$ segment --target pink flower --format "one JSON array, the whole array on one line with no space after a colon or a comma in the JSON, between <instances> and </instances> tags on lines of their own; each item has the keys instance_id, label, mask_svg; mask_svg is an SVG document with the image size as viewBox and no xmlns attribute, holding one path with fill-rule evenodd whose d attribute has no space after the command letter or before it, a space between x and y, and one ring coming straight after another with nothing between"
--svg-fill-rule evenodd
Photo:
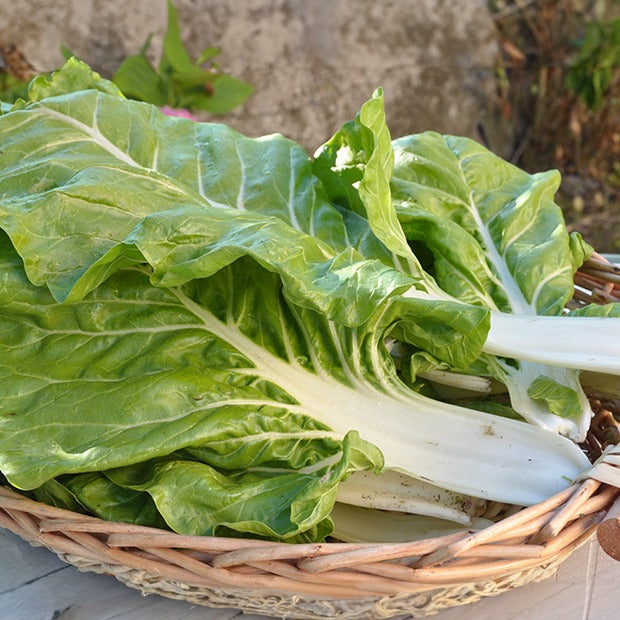
<instances>
[{"instance_id":1,"label":"pink flower","mask_svg":"<svg viewBox=\"0 0 620 620\"><path fill-rule=\"evenodd\" d=\"M194 121L199 121L199 119L188 110L186 109L173 108L169 106L162 106L160 109L162 113L168 116L185 118Z\"/></svg>"}]
</instances>

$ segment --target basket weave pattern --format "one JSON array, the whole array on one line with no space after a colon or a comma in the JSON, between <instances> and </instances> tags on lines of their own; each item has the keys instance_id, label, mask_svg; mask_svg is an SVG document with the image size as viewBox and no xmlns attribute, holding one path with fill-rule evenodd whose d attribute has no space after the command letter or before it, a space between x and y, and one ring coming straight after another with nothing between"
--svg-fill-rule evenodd
<instances>
[{"instance_id":1,"label":"basket weave pattern","mask_svg":"<svg viewBox=\"0 0 620 620\"><path fill-rule=\"evenodd\" d=\"M483 530L403 543L352 543L288 544L244 539L186 536L152 528L110 522L41 504L0 485L0 524L36 546L45 546L81 570L111 574L121 581L142 591L214 607L235 607L247 612L290 618L386 618L406 613L413 617L425 617L450 606L466 604L551 576L563 560L591 537L608 512L618 512L620 489L588 478L541 503L515 512L503 506L495 507L503 518ZM597 257L587 262L584 273L576 276L575 304L620 300L620 277ZM588 440L593 461L605 446L600 437L610 437L608 420L614 420L610 404L592 400L596 414Z\"/></svg>"},{"instance_id":2,"label":"basket weave pattern","mask_svg":"<svg viewBox=\"0 0 620 620\"><path fill-rule=\"evenodd\" d=\"M406 612L419 618L449 606L464 604L551 576L564 559L590 537L620 493L619 489L589 479L543 502L516 513L483 530L406 543L372 544L325 543L292 545L240 539L184 536L151 528L99 520L35 502L5 487L0 487L0 524L35 545L42 545L57 553L61 558L83 570L110 574L137 589L208 606L231 606L255 613L302 618L338 618L388 617Z\"/></svg>"}]
</instances>

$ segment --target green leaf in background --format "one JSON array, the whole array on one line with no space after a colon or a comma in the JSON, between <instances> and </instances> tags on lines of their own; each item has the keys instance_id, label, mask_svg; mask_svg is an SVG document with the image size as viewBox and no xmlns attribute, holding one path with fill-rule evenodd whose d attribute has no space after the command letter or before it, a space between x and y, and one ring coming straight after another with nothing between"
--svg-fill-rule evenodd
<instances>
[{"instance_id":1,"label":"green leaf in background","mask_svg":"<svg viewBox=\"0 0 620 620\"><path fill-rule=\"evenodd\" d=\"M181 38L177 12L172 1L168 0L167 7L168 12L167 29L164 37L162 54L159 65L159 71L162 73L173 72L186 73L193 73L197 68L189 56Z\"/></svg>"},{"instance_id":2,"label":"green leaf in background","mask_svg":"<svg viewBox=\"0 0 620 620\"><path fill-rule=\"evenodd\" d=\"M27 93L28 83L20 80L8 74L0 72L0 93L3 100L0 104L0 113L4 113L10 109L14 103L27 97Z\"/></svg>"},{"instance_id":3,"label":"green leaf in background","mask_svg":"<svg viewBox=\"0 0 620 620\"><path fill-rule=\"evenodd\" d=\"M159 91L166 92L167 101L163 102L173 107L207 111L213 114L224 114L243 103L254 92L254 88L245 81L223 73L215 66L204 70L201 66L219 54L219 49L215 47L206 47L196 61L192 61L182 41L177 12L172 2L168 0L168 24L163 43L163 49L157 73L151 68L142 67L145 76L139 79L140 83L147 82L151 85L149 92L155 94ZM158 90L155 89L153 74L159 78ZM141 95L140 100L158 103L152 99ZM146 89L142 89L142 93L147 93Z\"/></svg>"},{"instance_id":4,"label":"green leaf in background","mask_svg":"<svg viewBox=\"0 0 620 620\"><path fill-rule=\"evenodd\" d=\"M250 95L254 92L254 88L246 82L235 77L224 74L211 74L206 89L203 83L198 91L188 89L179 95L179 105L184 108L204 110L213 114L224 114L244 103Z\"/></svg>"},{"instance_id":5,"label":"green leaf in background","mask_svg":"<svg viewBox=\"0 0 620 620\"><path fill-rule=\"evenodd\" d=\"M213 58L219 55L221 51L219 47L208 47L203 50L199 56L195 61L194 65L195 64L199 66L209 61Z\"/></svg>"},{"instance_id":6,"label":"green leaf in background","mask_svg":"<svg viewBox=\"0 0 620 620\"><path fill-rule=\"evenodd\" d=\"M620 66L620 17L607 22L595 21L586 24L585 35L579 45L579 50L567 73L566 80L567 86L585 102L589 109L594 110L600 108L609 90L615 73Z\"/></svg>"},{"instance_id":7,"label":"green leaf in background","mask_svg":"<svg viewBox=\"0 0 620 620\"><path fill-rule=\"evenodd\" d=\"M151 103L155 105L162 106L168 103L168 95L165 84L143 53L126 58L115 73L113 80L126 97Z\"/></svg>"}]
</instances>

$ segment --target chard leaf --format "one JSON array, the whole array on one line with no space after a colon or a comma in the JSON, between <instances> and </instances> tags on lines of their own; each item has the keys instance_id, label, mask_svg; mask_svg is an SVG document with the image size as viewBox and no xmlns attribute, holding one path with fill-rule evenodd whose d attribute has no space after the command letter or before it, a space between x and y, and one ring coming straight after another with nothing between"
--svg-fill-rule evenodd
<instances>
[{"instance_id":1,"label":"chard leaf","mask_svg":"<svg viewBox=\"0 0 620 620\"><path fill-rule=\"evenodd\" d=\"M102 473L94 472L63 477L62 485L79 501L80 505L103 520L128 523L153 527L165 528L166 524L151 498L147 493L125 488L115 484Z\"/></svg>"},{"instance_id":2,"label":"chard leaf","mask_svg":"<svg viewBox=\"0 0 620 620\"><path fill-rule=\"evenodd\" d=\"M208 277L173 288L153 287L141 268L119 270L81 301L57 303L46 289L29 284L20 260L5 239L0 287L0 352L0 471L17 488L34 488L61 474L90 472L134 465L181 451L222 471L272 467L297 470L332 460L337 464L348 432L357 430L365 444L366 468L386 466L465 494L525 505L560 489L589 465L586 458L570 441L527 425L439 403L416 394L401 384L384 341L395 321L388 308L361 327L347 328L286 300L278 275L263 269L246 257ZM467 445L478 445L473 462ZM434 421L441 410L442 424Z\"/></svg>"},{"instance_id":3,"label":"chard leaf","mask_svg":"<svg viewBox=\"0 0 620 620\"><path fill-rule=\"evenodd\" d=\"M511 308L504 291L485 262L484 252L477 240L460 225L444 216L438 216L429 210L408 206L406 210L402 209L399 216L406 236L410 243L420 243L432 253L431 267L434 279L443 290L455 298L467 303L510 312Z\"/></svg>"},{"instance_id":4,"label":"chard leaf","mask_svg":"<svg viewBox=\"0 0 620 620\"><path fill-rule=\"evenodd\" d=\"M154 107L87 90L53 99L3 118L0 133L7 151L3 163L1 221L24 260L31 282L47 285L58 299L80 298L116 269L143 259L143 245L156 242L147 236L184 222L202 220L205 234L178 234L177 242L186 245L180 260L191 260L196 266L192 274L174 276L175 281L208 275L245 253L251 253L265 264L291 271L288 280L297 280L302 262L318 270L308 278L309 287L322 276L328 279L334 306L338 299L338 287L358 286L367 278L371 282L384 281L372 294L372 303L381 303L381 297L407 284L399 273L389 273L382 266L358 260L345 243L345 231L339 213L321 198L307 156L301 148L280 136L259 140L245 138L223 125L198 123L162 116ZM156 278L171 280L169 260L163 265L153 265ZM198 252L213 260L211 265L198 262ZM50 137L41 149L41 135ZM176 250L169 242L167 255ZM267 169L276 172L265 179ZM188 144L184 151L175 145Z\"/></svg>"},{"instance_id":5,"label":"chard leaf","mask_svg":"<svg viewBox=\"0 0 620 620\"><path fill-rule=\"evenodd\" d=\"M280 539L295 542L321 540L331 533L332 528L329 516L334 503L338 484L348 472L374 466L368 455L368 444L360 440L356 433L350 433L343 440L341 453L309 467L298 469L270 466L255 468L249 466L233 471L218 471L205 463L174 458L153 461L110 471L106 474L114 483L128 489L149 493L162 516L173 530L195 535L213 535L248 534L269 539Z\"/></svg>"},{"instance_id":6,"label":"chard leaf","mask_svg":"<svg viewBox=\"0 0 620 620\"><path fill-rule=\"evenodd\" d=\"M224 126L162 116L154 107L89 89L38 101L0 119L0 138L7 149L2 161L0 223L23 259L29 279L37 285L46 285L58 300L80 300L118 269L147 262L153 270L152 282L159 286L175 286L214 274L242 256L251 256L259 265L280 275L286 296L300 306L313 309L345 325L360 325L389 299L411 287L413 280L374 256L364 257L351 245L341 213L327 201L321 184L313 174L311 161L301 148L280 135L251 140ZM398 302L411 313L420 304L426 328L405 330L408 338L419 335L438 357L449 360L476 357L488 325L485 311L433 302L440 314L458 317L452 345L448 331L439 314L431 330L432 317L427 301ZM67 80L58 76L54 79L63 85Z\"/></svg>"},{"instance_id":7,"label":"chard leaf","mask_svg":"<svg viewBox=\"0 0 620 620\"><path fill-rule=\"evenodd\" d=\"M94 90L117 97L123 97L122 93L114 83L103 78L78 59L70 57L62 68L50 74L42 74L35 77L31 82L28 88L28 98L30 102L40 101L48 98L73 92L88 90Z\"/></svg>"},{"instance_id":8,"label":"chard leaf","mask_svg":"<svg viewBox=\"0 0 620 620\"><path fill-rule=\"evenodd\" d=\"M31 491L30 495L42 503L75 512L86 514L88 510L70 490L56 479L51 479L39 487Z\"/></svg>"},{"instance_id":9,"label":"chard leaf","mask_svg":"<svg viewBox=\"0 0 620 620\"><path fill-rule=\"evenodd\" d=\"M559 315L572 295L574 272L590 250L577 236L568 236L560 209L552 200L560 179L555 172L530 175L509 164L471 140L429 132L394 141L396 163L392 184L394 202L408 239L423 243L433 255L432 270L437 283L452 296L468 303L482 305L494 311L519 315ZM589 424L591 411L575 370L551 368L535 361L519 360L516 364L486 355L488 372L508 386L514 408L529 421L568 435L576 440L582 439ZM543 376L547 387L553 385L551 392L541 390Z\"/></svg>"},{"instance_id":10,"label":"chard leaf","mask_svg":"<svg viewBox=\"0 0 620 620\"><path fill-rule=\"evenodd\" d=\"M575 309L570 312L570 315L576 317L599 317L620 318L620 302L614 302L601 305L597 304L591 304Z\"/></svg>"},{"instance_id":11,"label":"chard leaf","mask_svg":"<svg viewBox=\"0 0 620 620\"><path fill-rule=\"evenodd\" d=\"M546 376L539 376L528 386L528 394L532 399L545 402L551 412L557 416L569 418L580 414L581 410L581 405L575 397L575 391Z\"/></svg>"},{"instance_id":12,"label":"chard leaf","mask_svg":"<svg viewBox=\"0 0 620 620\"><path fill-rule=\"evenodd\" d=\"M451 270L459 278L472 273L472 288L480 290L475 280L478 273L495 284L489 291L497 307L518 314L560 314L572 295L575 258L572 253L578 250L583 256L584 246L570 241L560 208L553 202L553 196L559 185L559 174L554 171L531 175L502 160L471 139L427 133L394 140L395 166L392 181L392 194L396 210L413 228L417 223L416 215L430 213L442 221L454 224L463 229L458 238L462 240L467 233L471 238L468 247L476 242L479 251L465 251L460 262L450 270L445 267L452 262L447 257L437 277L440 286L450 288ZM445 242L429 245L432 252L442 258L447 246ZM446 224L445 233L456 230L455 225Z\"/></svg>"},{"instance_id":13,"label":"chard leaf","mask_svg":"<svg viewBox=\"0 0 620 620\"><path fill-rule=\"evenodd\" d=\"M391 207L390 181L393 168L393 153L389 131L385 119L383 93L379 88L362 107L355 120L347 123L326 143L315 153L314 172L322 179L331 200L342 205L367 218L371 229L390 251L408 259L413 257L395 212Z\"/></svg>"},{"instance_id":14,"label":"chard leaf","mask_svg":"<svg viewBox=\"0 0 620 620\"><path fill-rule=\"evenodd\" d=\"M0 469L16 487L48 489L54 477L64 474L64 483L82 505L102 518L140 523L158 523L140 492L151 490L165 520L184 533L220 531L250 532L275 538L308 539L329 534L328 516L339 480L353 469L382 466L382 455L374 446L345 431L334 432L316 419L274 380L272 363L279 359L276 354L295 356L290 381L303 381L302 361L310 365L310 355L293 354L301 348L299 327L287 319L276 277L244 260L207 282L194 282L187 292L211 306L213 314L183 294L151 286L146 275L138 270L119 271L82 302L57 304L46 289L28 284L17 257L5 247L0 347L15 354L0 372L0 383L6 387L0 408ZM141 488L120 489L95 472L142 463L183 449L194 462L181 462L165 480L178 475L177 485L187 481L188 472L197 472L195 460L200 459L203 473L189 486L166 490ZM194 491L201 480L208 489L220 521L198 522L205 503ZM257 359L266 358L260 370L237 348L244 343ZM236 485L245 490L246 501L240 496L228 507L230 487ZM180 512L173 495L195 496ZM174 515L168 514L162 493L176 506ZM339 353L323 351L325 365ZM207 317L221 333L218 337L204 322ZM37 355L37 369L32 369L32 355ZM253 312L265 317L257 324ZM218 474L208 463L227 472ZM56 493L57 503L67 499ZM286 496L286 502L271 499Z\"/></svg>"},{"instance_id":15,"label":"chard leaf","mask_svg":"<svg viewBox=\"0 0 620 620\"><path fill-rule=\"evenodd\" d=\"M194 455L211 453L215 465L233 467L262 465L264 461L287 463L301 468L340 450L340 436L328 431L327 427L306 416L288 393L270 381L267 369L257 378L248 369L253 365L233 344L242 335L194 303L184 294L150 286L147 276L139 271L119 271L85 300L71 304L57 304L45 289L29 286L15 258L9 263L5 253L3 282L0 297L3 318L2 345L11 351L18 342L22 346L11 355L11 365L3 367L2 379L7 385L0 422L0 457L2 471L20 488L34 488L59 474L108 469L166 454L193 445ZM222 273L205 288L194 283L192 294L211 305L221 320L240 322L266 348L282 355L291 354L288 334L281 331L285 320L277 292L279 286L274 276L240 262L232 272ZM37 448L40 460L31 459L30 432L42 425L45 430L45 444ZM263 311L272 321L253 322L252 311ZM222 332L219 337L203 323L207 317ZM31 356L37 355L37 369L32 370ZM244 295L234 295L235 287L248 292ZM246 289L251 279L261 286Z\"/></svg>"}]
</instances>

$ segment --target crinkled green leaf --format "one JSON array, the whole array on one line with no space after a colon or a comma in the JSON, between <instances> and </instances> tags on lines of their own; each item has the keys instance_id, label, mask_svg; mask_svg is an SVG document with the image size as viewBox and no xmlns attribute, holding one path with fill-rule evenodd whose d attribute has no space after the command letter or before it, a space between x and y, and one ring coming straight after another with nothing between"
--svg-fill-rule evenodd
<instances>
[{"instance_id":1,"label":"crinkled green leaf","mask_svg":"<svg viewBox=\"0 0 620 620\"><path fill-rule=\"evenodd\" d=\"M49 74L40 74L32 80L28 88L28 101L34 102L64 94L91 89L117 97L123 96L117 86L112 82L103 78L82 62L73 57L65 63L62 69Z\"/></svg>"},{"instance_id":2,"label":"crinkled green leaf","mask_svg":"<svg viewBox=\"0 0 620 620\"><path fill-rule=\"evenodd\" d=\"M105 520L162 528L166 528L166 523L158 511L152 499L147 493L132 489L128 489L113 483L104 473L93 472L63 477L62 484L88 511Z\"/></svg>"},{"instance_id":3,"label":"crinkled green leaf","mask_svg":"<svg viewBox=\"0 0 620 620\"><path fill-rule=\"evenodd\" d=\"M173 458L160 461L154 461L107 472L111 480L124 487L149 493L169 526L176 531L197 535L251 534L270 539L281 539L293 542L322 539L331 533L330 513L334 502L338 484L348 472L376 466L372 452L368 453L368 444L359 440L356 432L345 436L339 458L302 469L269 467L255 468L249 466L234 472L218 471L204 463Z\"/></svg>"},{"instance_id":4,"label":"crinkled green leaf","mask_svg":"<svg viewBox=\"0 0 620 620\"><path fill-rule=\"evenodd\" d=\"M488 316L474 306L450 304L440 299L417 299L413 304L409 298L398 298L389 305L384 314L384 320L391 320L393 325L390 335L406 343L414 343L416 347L432 352L434 356L458 368L466 367L475 362L484 343L484 337L488 330Z\"/></svg>"},{"instance_id":5,"label":"crinkled green leaf","mask_svg":"<svg viewBox=\"0 0 620 620\"><path fill-rule=\"evenodd\" d=\"M560 208L552 201L559 184L559 174L555 172L528 174L500 158L470 139L429 132L394 140L395 162L391 193L400 218L406 218L414 228L416 212L425 211L459 226L479 247L479 252L465 252L454 276L460 278L470 276L474 289L478 278L490 279L495 285L490 291L500 309L507 307L516 314L560 314L566 303L572 297L575 243L571 244ZM446 248L446 243L428 246L441 259ZM445 269L438 281L443 288L452 275Z\"/></svg>"},{"instance_id":6,"label":"crinkled green leaf","mask_svg":"<svg viewBox=\"0 0 620 620\"><path fill-rule=\"evenodd\" d=\"M454 297L467 303L510 311L510 307L504 291L486 265L484 253L476 239L457 223L423 208L409 207L400 214L400 219L408 241L421 243L433 253L432 275L445 291ZM472 264L481 268L471 269Z\"/></svg>"},{"instance_id":7,"label":"crinkled green leaf","mask_svg":"<svg viewBox=\"0 0 620 620\"><path fill-rule=\"evenodd\" d=\"M395 161L392 189L394 203L408 240L424 244L434 258L430 267L433 276L441 288L457 299L507 313L527 316L545 314L560 315L573 293L573 273L593 250L577 235L568 235L560 208L552 201L559 182L559 175L555 172L528 174L496 156L472 140L428 132L394 141ZM488 356L487 361L489 373L506 384L511 394L513 407L528 420L569 435L574 439L583 438L589 424L590 408L575 371L546 367L540 363L520 360L514 364ZM539 375L547 376L565 396L561 417L553 399L531 398L537 390L530 387Z\"/></svg>"},{"instance_id":8,"label":"crinkled green leaf","mask_svg":"<svg viewBox=\"0 0 620 620\"><path fill-rule=\"evenodd\" d=\"M140 261L145 253L162 260L153 266L157 280L177 282L207 275L246 253L272 269L279 269L288 281L299 282L300 265L308 265L307 287L315 289L313 301L354 315L363 305L345 307L353 288L365 287L374 305L396 288L405 288L408 280L376 263L360 261L344 243L345 232L339 214L319 196L308 158L301 148L280 136L259 140L246 139L227 127L164 117L153 107L89 91L45 101L26 111L3 117L0 130L6 150L1 188L0 221L24 259L29 278L37 284L47 284L58 298L80 298L117 268ZM39 148L41 132L50 137L49 147ZM175 242L161 235L154 239L150 235L174 234ZM276 171L265 179L266 169Z\"/></svg>"},{"instance_id":9,"label":"crinkled green leaf","mask_svg":"<svg viewBox=\"0 0 620 620\"><path fill-rule=\"evenodd\" d=\"M544 402L552 413L558 416L567 418L578 416L581 411L581 405L575 391L561 384L549 377L540 375L532 382L528 388L528 394L532 399Z\"/></svg>"},{"instance_id":10,"label":"crinkled green leaf","mask_svg":"<svg viewBox=\"0 0 620 620\"><path fill-rule=\"evenodd\" d=\"M17 342L21 348L12 351L10 366L3 366L2 379L7 385L0 415L0 458L2 469L17 487L33 488L62 473L108 469L191 446L204 457L206 449L215 456L214 464L225 466L220 459L226 457L229 469L248 463L285 462L301 468L339 449L339 436L305 415L289 394L267 377L247 373L251 363L230 343L212 333L192 311L192 302L167 290L150 287L147 276L139 272L119 272L82 302L58 305L45 289L29 286L14 257L10 263L4 253L4 275L0 297L2 312L2 346L9 350ZM283 311L277 294L270 298L278 284L270 274L239 265L235 276L230 272L192 292L224 318L231 312L265 347L280 355L287 355L288 336L280 331ZM32 460L31 431L45 421L45 444L36 448L41 460ZM239 296L237 305L231 299L233 285L247 286L250 278L264 287ZM271 312L275 325L266 319L255 325L249 309L262 310ZM37 357L36 369L31 368L33 355Z\"/></svg>"},{"instance_id":11,"label":"crinkled green leaf","mask_svg":"<svg viewBox=\"0 0 620 620\"><path fill-rule=\"evenodd\" d=\"M372 98L365 102L355 120L348 122L326 143L315 153L314 172L321 178L331 200L344 205L367 218L371 230L391 252L408 259L413 257L395 212L391 205L390 182L393 166L393 154L390 135L385 119L383 93L380 89L374 93Z\"/></svg>"},{"instance_id":12,"label":"crinkled green leaf","mask_svg":"<svg viewBox=\"0 0 620 620\"><path fill-rule=\"evenodd\" d=\"M620 302L614 302L600 305L598 304L589 304L580 308L576 308L570 312L570 315L576 317L599 317L620 318Z\"/></svg>"},{"instance_id":13,"label":"crinkled green leaf","mask_svg":"<svg viewBox=\"0 0 620 620\"><path fill-rule=\"evenodd\" d=\"M568 237L559 208L550 200L553 188L543 174L535 178L510 165L472 141L430 133L395 140L396 166L391 183L395 209L388 194L385 198L381 179L371 165L371 158L391 161L392 145L367 139L365 146L361 136L373 134L358 118L347 124L318 153L315 168L331 198L341 204L353 245L367 257L375 257L413 276L417 287L430 293L438 302L445 299L444 293L469 304L510 313L535 314L546 310L525 300L528 278L536 285L535 294L555 303L554 312L558 314L572 294L572 274L590 250L578 236ZM484 355L477 362L486 366L483 373L506 383L513 399L513 406L528 420L577 438L585 434L591 410L574 370L546 369L542 365L521 361L516 365ZM416 321L405 321L394 330L393 336L430 352L440 330L425 330L423 309L416 308ZM528 386L543 372L553 378L571 404L558 421L550 400L531 397ZM409 249L399 253L408 260L401 261L385 254L382 245L397 254L396 237L380 225L379 212L398 219L408 244L432 258L426 262L432 274L426 274ZM513 232L512 242L519 248L513 265L510 261L514 252L507 243L501 254L493 244L506 241L505 229ZM467 366L476 360L442 356L456 370ZM539 253L546 243L553 257L545 262ZM413 327L429 334L426 342L420 334L406 333ZM547 239L553 226L556 230L556 242ZM548 274L558 260L564 261L560 269ZM363 194L361 190L363 184L374 189ZM532 220L536 234L527 233Z\"/></svg>"}]
</instances>

